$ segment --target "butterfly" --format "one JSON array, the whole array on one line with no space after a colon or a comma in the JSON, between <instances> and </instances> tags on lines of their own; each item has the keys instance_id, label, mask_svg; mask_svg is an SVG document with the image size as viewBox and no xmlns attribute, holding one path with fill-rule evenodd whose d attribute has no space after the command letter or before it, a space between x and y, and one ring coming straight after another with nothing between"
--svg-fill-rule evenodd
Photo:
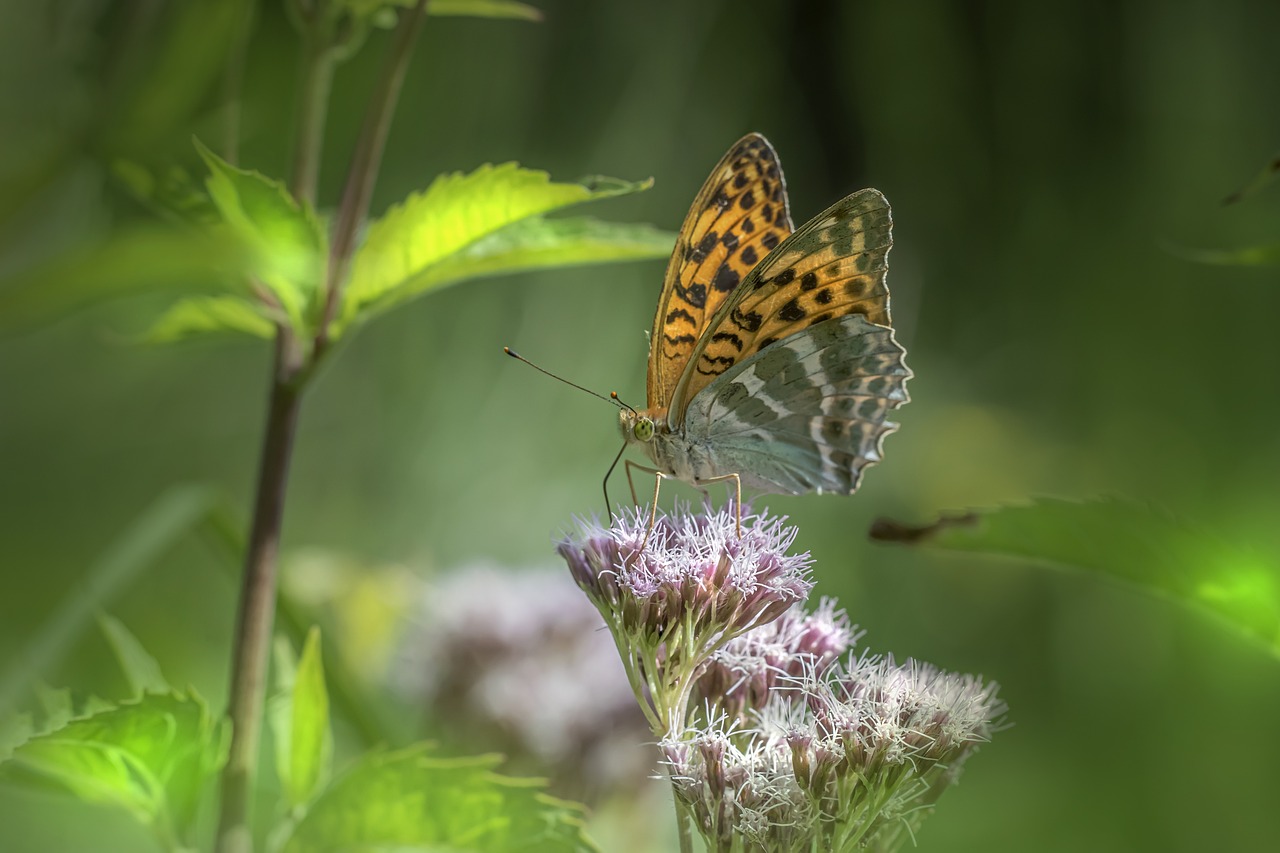
<instances>
[{"instance_id":1,"label":"butterfly","mask_svg":"<svg viewBox=\"0 0 1280 853\"><path fill-rule=\"evenodd\" d=\"M720 160L698 193L679 233L662 288L649 341L646 409L620 408L619 425L627 447L640 445L655 467L626 463L629 481L633 468L655 474L654 515L662 479L671 477L698 487L717 481L735 482L740 513L742 486L764 493L854 493L866 467L880 461L883 439L899 426L887 420L889 412L909 401L905 381L912 376L891 325L886 277L892 225L890 205L877 189L862 189L842 199L795 230L777 153L762 135L751 133L739 140Z\"/></svg>"}]
</instances>

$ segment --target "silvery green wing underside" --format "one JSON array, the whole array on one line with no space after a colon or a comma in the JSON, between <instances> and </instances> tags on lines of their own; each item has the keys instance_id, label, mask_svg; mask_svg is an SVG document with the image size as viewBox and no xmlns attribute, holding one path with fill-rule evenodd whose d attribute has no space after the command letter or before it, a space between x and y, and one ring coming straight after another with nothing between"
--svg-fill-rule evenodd
<instances>
[{"instance_id":1,"label":"silvery green wing underside","mask_svg":"<svg viewBox=\"0 0 1280 853\"><path fill-rule=\"evenodd\" d=\"M688 406L683 431L684 440L707 455L710 468L719 473L739 473L743 483L758 491L789 493L825 492L852 493L857 489L863 468L880 461L882 440L899 426L886 420L889 412L909 401L905 383L912 373L904 362L905 350L895 341L893 329L872 323L860 314L852 314L816 324L773 344L729 368L695 396Z\"/></svg>"}]
</instances>

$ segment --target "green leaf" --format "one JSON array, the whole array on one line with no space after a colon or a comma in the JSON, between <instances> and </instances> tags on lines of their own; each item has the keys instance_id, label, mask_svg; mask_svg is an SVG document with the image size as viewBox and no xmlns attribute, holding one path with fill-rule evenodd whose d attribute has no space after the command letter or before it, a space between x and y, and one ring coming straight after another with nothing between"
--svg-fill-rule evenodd
<instances>
[{"instance_id":1,"label":"green leaf","mask_svg":"<svg viewBox=\"0 0 1280 853\"><path fill-rule=\"evenodd\" d=\"M329 724L329 707L323 667L319 628L312 627L307 636L302 655L292 676L288 699L276 709L277 770L290 806L301 806L310 800L328 775L332 758L332 740Z\"/></svg>"},{"instance_id":2,"label":"green leaf","mask_svg":"<svg viewBox=\"0 0 1280 853\"><path fill-rule=\"evenodd\" d=\"M120 621L105 613L99 615L98 622L124 673L134 696L139 696L147 692L172 692L172 689L164 677L158 663L143 647L137 639Z\"/></svg>"},{"instance_id":3,"label":"green leaf","mask_svg":"<svg viewBox=\"0 0 1280 853\"><path fill-rule=\"evenodd\" d=\"M31 713L6 713L0 715L0 765L12 755L14 748L29 740L36 732Z\"/></svg>"},{"instance_id":4,"label":"green leaf","mask_svg":"<svg viewBox=\"0 0 1280 853\"><path fill-rule=\"evenodd\" d=\"M1239 543L1231 542L1183 523L1151 507L1119 499L1106 499L1081 502L1045 499L1032 504L947 516L924 527L911 527L885 520L875 522L871 538L950 550L1020 558L1091 571L1212 611L1280 656L1280 567Z\"/></svg>"},{"instance_id":5,"label":"green leaf","mask_svg":"<svg viewBox=\"0 0 1280 853\"><path fill-rule=\"evenodd\" d=\"M214 296L210 297L190 297L175 304L162 314L138 340L143 343L164 344L200 337L223 334L244 335L266 339L274 337L276 327L261 311L257 304L238 296Z\"/></svg>"},{"instance_id":6,"label":"green leaf","mask_svg":"<svg viewBox=\"0 0 1280 853\"><path fill-rule=\"evenodd\" d=\"M203 229L150 225L116 233L105 240L70 251L0 283L0 330L18 330L49 322L99 300L154 290L174 291L179 293L229 289L239 277L254 269L253 257L242 241L225 232L213 233Z\"/></svg>"},{"instance_id":7,"label":"green leaf","mask_svg":"<svg viewBox=\"0 0 1280 853\"><path fill-rule=\"evenodd\" d=\"M428 14L440 16L461 16L517 19L531 21L541 21L544 17L540 10L528 5L510 0L432 0L428 6Z\"/></svg>"},{"instance_id":8,"label":"green leaf","mask_svg":"<svg viewBox=\"0 0 1280 853\"><path fill-rule=\"evenodd\" d=\"M524 169L513 163L482 166L470 174L453 173L439 176L425 192L414 194L370 226L366 240L354 256L343 308L344 323L349 323L374 301L386 304L426 290L418 281L431 274L431 268L488 236L523 219L587 201L638 192L651 187L652 181L633 183L597 177L581 183L553 183L546 172Z\"/></svg>"},{"instance_id":9,"label":"green leaf","mask_svg":"<svg viewBox=\"0 0 1280 853\"><path fill-rule=\"evenodd\" d=\"M195 145L211 171L205 185L224 222L253 251L256 261L252 275L276 297L295 328L305 333L310 331L305 318L315 309L327 259L327 241L323 227L310 205L294 200L282 183L256 172L231 166L195 139Z\"/></svg>"},{"instance_id":10,"label":"green leaf","mask_svg":"<svg viewBox=\"0 0 1280 853\"><path fill-rule=\"evenodd\" d=\"M494 756L467 758L437 758L425 744L398 751L368 754L324 791L295 828L283 853L319 853L325 851L392 849L443 851L591 851L597 849L583 832L581 807L545 796L540 781L505 777L492 772L501 759Z\"/></svg>"},{"instance_id":11,"label":"green leaf","mask_svg":"<svg viewBox=\"0 0 1280 853\"><path fill-rule=\"evenodd\" d=\"M645 224L612 223L584 217L548 220L536 215L514 223L481 239L425 270L411 281L389 293L385 299L366 308L366 317L371 317L420 294L467 279L549 268L670 257L676 235Z\"/></svg>"},{"instance_id":12,"label":"green leaf","mask_svg":"<svg viewBox=\"0 0 1280 853\"><path fill-rule=\"evenodd\" d=\"M166 839L184 831L193 819L200 792L221 765L225 751L224 726L212 720L205 704L196 697L172 693L154 694L74 720L52 732L34 737L14 750L11 758L0 766L0 780L55 789L89 802L108 804L121 808Z\"/></svg>"}]
</instances>

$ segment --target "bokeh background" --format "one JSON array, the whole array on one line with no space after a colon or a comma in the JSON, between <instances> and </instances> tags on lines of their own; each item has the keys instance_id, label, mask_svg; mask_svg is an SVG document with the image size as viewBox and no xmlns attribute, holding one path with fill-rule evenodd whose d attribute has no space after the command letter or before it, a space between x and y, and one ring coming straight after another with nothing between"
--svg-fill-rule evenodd
<instances>
[{"instance_id":1,"label":"bokeh background","mask_svg":"<svg viewBox=\"0 0 1280 853\"><path fill-rule=\"evenodd\" d=\"M878 186L893 203L896 225L890 277L895 321L916 375L898 433L856 497L769 498L768 507L793 517L817 562L818 594L836 595L867 633L866 646L999 680L1014 724L978 755L919 835L921 850L1177 851L1273 849L1279 832L1280 670L1272 657L1205 615L1084 575L870 544L865 531L876 516L925 521L938 511L1055 496L1123 495L1152 502L1261 554L1280 554L1280 291L1275 268L1196 264L1177 250L1258 246L1278 237L1280 190L1223 205L1280 148L1280 5L1260 0L907 4L885 1L599 3L541 0L542 24L430 18L407 79L372 208L378 212L443 172L514 159L565 180L592 173L657 180L651 192L601 203L594 214L675 229L711 165L745 131L762 131L781 154L797 222L861 186ZM600 480L618 445L613 408L502 357L504 344L588 387L643 400L645 338L664 267L650 262L518 276L452 287L371 324L330 363L306 401L286 514L285 560L302 567L340 564L378 576L440 578L466 564L551 565L553 540L575 514L601 513ZM248 340L152 348L126 345L165 300L143 297L97 305L0 339L0 662L13 660L109 543L167 488L184 482L216 486L246 517L265 402L269 346ZM10 275L146 215L108 177L110 158L198 167L189 137L217 139L219 44L212 34L182 31L176 3L6 2L0 12L0 171L4 178L0 271ZM225 556L200 537L187 537L109 606L158 657L168 676L223 705L235 597ZM241 162L268 174L287 175L298 46L281 8L263 4L248 48ZM4 794L0 818L18 849L102 849L106 837L146 845L107 813L28 795ZM377 32L336 77L321 182L321 206L333 204L388 37ZM43 679L117 696L123 687L106 647L91 630ZM113 94L141 82L159 91L151 113L127 114ZM372 618L344 622L352 647L376 657ZM385 711L407 729L431 713L386 699ZM662 850L670 840L658 831L615 849ZM458 753L492 748L446 731L436 731ZM155 14L146 37L128 39L141 13ZM110 77L125 50L125 84Z\"/></svg>"}]
</instances>

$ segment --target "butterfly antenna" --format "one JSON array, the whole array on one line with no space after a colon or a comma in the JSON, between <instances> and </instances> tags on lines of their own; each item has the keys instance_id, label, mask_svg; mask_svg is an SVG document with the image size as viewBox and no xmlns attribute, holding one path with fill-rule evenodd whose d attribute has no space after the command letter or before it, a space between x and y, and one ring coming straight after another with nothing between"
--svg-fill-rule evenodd
<instances>
[{"instance_id":1,"label":"butterfly antenna","mask_svg":"<svg viewBox=\"0 0 1280 853\"><path fill-rule=\"evenodd\" d=\"M610 398L621 407L629 411L634 415L638 417L639 413L631 406L620 400L616 391L610 393Z\"/></svg>"},{"instance_id":2,"label":"butterfly antenna","mask_svg":"<svg viewBox=\"0 0 1280 853\"><path fill-rule=\"evenodd\" d=\"M620 401L617 397L616 392L611 393L610 398L561 377L535 364L504 345L504 352L513 358L556 380L601 399L629 409L634 412L635 410Z\"/></svg>"}]
</instances>

